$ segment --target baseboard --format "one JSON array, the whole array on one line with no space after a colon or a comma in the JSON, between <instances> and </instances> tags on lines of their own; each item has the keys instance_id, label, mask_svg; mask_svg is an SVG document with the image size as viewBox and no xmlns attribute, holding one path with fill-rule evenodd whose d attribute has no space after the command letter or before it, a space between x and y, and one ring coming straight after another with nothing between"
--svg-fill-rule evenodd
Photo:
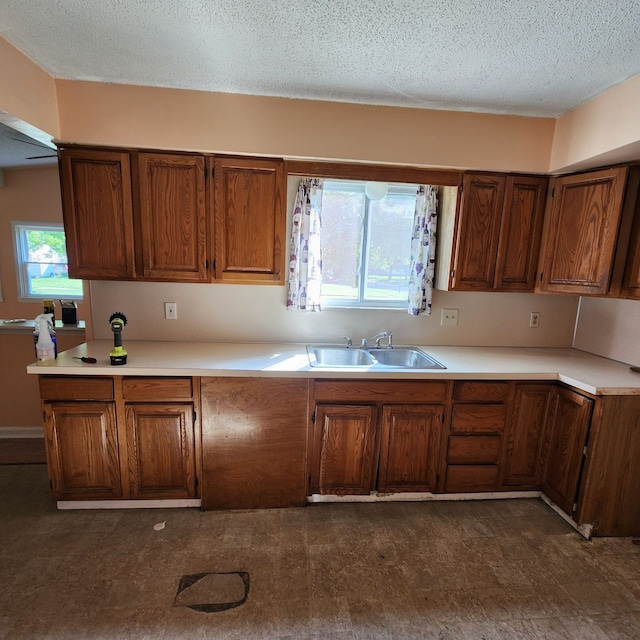
<instances>
[{"instance_id":1,"label":"baseboard","mask_svg":"<svg viewBox=\"0 0 640 640\"><path fill-rule=\"evenodd\" d=\"M57 508L60 510L66 510L87 509L91 510L102 509L133 509L150 508L154 509L163 508L172 508L201 507L201 499L164 499L146 500L132 499L130 500L106 500L84 501L57 501Z\"/></svg>"},{"instance_id":2,"label":"baseboard","mask_svg":"<svg viewBox=\"0 0 640 640\"><path fill-rule=\"evenodd\" d=\"M407 502L430 501L450 501L507 499L520 498L538 498L542 495L540 491L519 491L497 492L441 494L426 492L384 494L375 492L364 495L352 495L314 494L307 497L307 503L328 503L351 502L385 502L400 501Z\"/></svg>"},{"instance_id":3,"label":"baseboard","mask_svg":"<svg viewBox=\"0 0 640 640\"><path fill-rule=\"evenodd\" d=\"M43 427L0 427L0 438L44 438Z\"/></svg>"}]
</instances>

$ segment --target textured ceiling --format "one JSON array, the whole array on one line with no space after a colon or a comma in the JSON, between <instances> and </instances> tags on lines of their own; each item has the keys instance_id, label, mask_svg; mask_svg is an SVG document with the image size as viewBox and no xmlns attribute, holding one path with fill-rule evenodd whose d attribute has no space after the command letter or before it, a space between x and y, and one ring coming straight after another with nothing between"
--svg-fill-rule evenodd
<instances>
[{"instance_id":1,"label":"textured ceiling","mask_svg":"<svg viewBox=\"0 0 640 640\"><path fill-rule=\"evenodd\" d=\"M262 95L541 116L558 116L640 71L640 0L152 0L0 0L0 34L55 77L61 78Z\"/></svg>"}]
</instances>

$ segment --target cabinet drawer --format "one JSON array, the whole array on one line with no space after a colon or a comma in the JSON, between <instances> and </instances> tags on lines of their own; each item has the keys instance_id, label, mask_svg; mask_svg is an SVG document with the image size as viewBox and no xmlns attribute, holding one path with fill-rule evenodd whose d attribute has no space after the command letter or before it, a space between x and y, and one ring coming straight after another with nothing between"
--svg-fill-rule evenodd
<instances>
[{"instance_id":1,"label":"cabinet drawer","mask_svg":"<svg viewBox=\"0 0 640 640\"><path fill-rule=\"evenodd\" d=\"M123 380L123 396L125 400L132 401L163 401L171 399L190 399L192 396L192 379L189 377L180 378L172 377L125 377Z\"/></svg>"},{"instance_id":2,"label":"cabinet drawer","mask_svg":"<svg viewBox=\"0 0 640 640\"><path fill-rule=\"evenodd\" d=\"M498 467L494 465L477 466L461 465L449 465L447 468L447 476L445 486L445 493L456 493L475 492L492 491L498 489Z\"/></svg>"},{"instance_id":3,"label":"cabinet drawer","mask_svg":"<svg viewBox=\"0 0 640 640\"><path fill-rule=\"evenodd\" d=\"M448 442L448 448L447 461L452 464L497 464L499 457L501 440L500 436L450 436Z\"/></svg>"},{"instance_id":4,"label":"cabinet drawer","mask_svg":"<svg viewBox=\"0 0 640 640\"><path fill-rule=\"evenodd\" d=\"M451 433L501 433L505 430L507 405L475 404L467 405L454 405L452 414Z\"/></svg>"},{"instance_id":5,"label":"cabinet drawer","mask_svg":"<svg viewBox=\"0 0 640 640\"><path fill-rule=\"evenodd\" d=\"M454 387L454 392L453 397L454 401L469 402L498 402L507 400L509 390L509 383L505 382L464 381L456 381Z\"/></svg>"},{"instance_id":6,"label":"cabinet drawer","mask_svg":"<svg viewBox=\"0 0 640 640\"><path fill-rule=\"evenodd\" d=\"M39 376L40 392L42 400L110 400L114 398L113 382L113 378L91 377L59 376Z\"/></svg>"},{"instance_id":7,"label":"cabinet drawer","mask_svg":"<svg viewBox=\"0 0 640 640\"><path fill-rule=\"evenodd\" d=\"M358 403L367 402L405 404L415 404L442 403L447 399L448 383L443 381L429 382L405 380L401 381L363 380L354 381L350 380L316 380L314 386L314 395L316 402L351 402Z\"/></svg>"}]
</instances>

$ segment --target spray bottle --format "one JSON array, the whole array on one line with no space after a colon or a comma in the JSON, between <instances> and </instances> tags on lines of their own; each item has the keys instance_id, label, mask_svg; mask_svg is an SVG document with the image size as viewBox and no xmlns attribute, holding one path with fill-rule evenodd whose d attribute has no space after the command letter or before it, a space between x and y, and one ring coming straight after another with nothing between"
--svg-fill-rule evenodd
<instances>
[{"instance_id":1,"label":"spray bottle","mask_svg":"<svg viewBox=\"0 0 640 640\"><path fill-rule=\"evenodd\" d=\"M49 322L52 318L52 314L40 314L36 319L39 324L39 328L38 339L36 345L37 364L45 366L54 364L56 357L55 345L49 332Z\"/></svg>"},{"instance_id":2,"label":"spray bottle","mask_svg":"<svg viewBox=\"0 0 640 640\"><path fill-rule=\"evenodd\" d=\"M55 357L58 356L56 335L53 323L53 315L48 313L44 314L37 315L34 321L35 323L33 335L34 349L36 357L37 359L37 348L36 346L38 342L40 333L40 322L43 317L46 321L47 327L50 338L54 345Z\"/></svg>"}]
</instances>

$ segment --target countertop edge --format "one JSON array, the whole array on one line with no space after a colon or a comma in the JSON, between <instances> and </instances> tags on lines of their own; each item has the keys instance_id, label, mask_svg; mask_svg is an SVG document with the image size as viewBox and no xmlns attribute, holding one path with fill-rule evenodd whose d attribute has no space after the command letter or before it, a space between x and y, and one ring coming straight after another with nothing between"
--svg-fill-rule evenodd
<instances>
[{"instance_id":1,"label":"countertop edge","mask_svg":"<svg viewBox=\"0 0 640 640\"><path fill-rule=\"evenodd\" d=\"M469 379L474 380L559 381L592 395L640 395L640 375L629 371L629 365L570 348L463 347L419 346L448 368L441 370L393 370L361 367L356 369L310 367L303 344L142 342L129 342L129 361L126 365L111 366L107 355L112 346L106 339L85 343L60 354L53 366L40 366L34 363L27 366L27 373L34 375L133 376L259 377L322 378L346 379L433 380ZM87 355L98 358L97 364L82 363L73 359Z\"/></svg>"}]
</instances>

